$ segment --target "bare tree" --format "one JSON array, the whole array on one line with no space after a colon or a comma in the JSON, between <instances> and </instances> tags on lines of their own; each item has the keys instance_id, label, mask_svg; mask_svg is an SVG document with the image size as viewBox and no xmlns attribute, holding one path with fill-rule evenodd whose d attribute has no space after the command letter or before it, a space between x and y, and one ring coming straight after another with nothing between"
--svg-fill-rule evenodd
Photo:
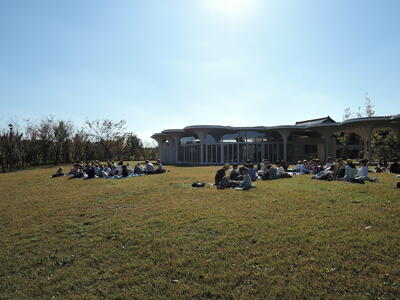
<instances>
[{"instance_id":1,"label":"bare tree","mask_svg":"<svg viewBox=\"0 0 400 300\"><path fill-rule=\"evenodd\" d=\"M374 109L373 111L374 105L371 104L371 99L368 94L367 92L365 95L365 113L367 117L372 117L375 113Z\"/></svg>"},{"instance_id":2,"label":"bare tree","mask_svg":"<svg viewBox=\"0 0 400 300\"><path fill-rule=\"evenodd\" d=\"M105 119L103 120L93 120L91 121L87 120L86 123L89 129L89 135L98 143L103 147L104 154L107 159L112 160L114 155L118 154L116 150L116 147L119 141L125 137L124 128L126 121L122 120L115 122L111 120Z\"/></svg>"}]
</instances>

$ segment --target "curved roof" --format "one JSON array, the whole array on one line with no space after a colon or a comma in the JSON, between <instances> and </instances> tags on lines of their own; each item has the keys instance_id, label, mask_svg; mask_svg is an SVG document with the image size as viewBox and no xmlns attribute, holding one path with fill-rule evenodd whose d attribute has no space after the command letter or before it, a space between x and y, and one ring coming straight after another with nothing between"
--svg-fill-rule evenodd
<instances>
[{"instance_id":1,"label":"curved roof","mask_svg":"<svg viewBox=\"0 0 400 300\"><path fill-rule=\"evenodd\" d=\"M242 127L238 127L218 125L195 125L187 126L182 129L170 129L164 130L160 133L157 133L152 136L160 136L189 134L196 131L205 130L221 133L226 133L238 131L265 131L282 130L286 129L290 130L299 129L316 129L316 130L324 128L347 127L346 125L359 125L367 123L374 123L376 122L382 124L382 122L395 123L400 123L400 114L389 116L378 116L355 118L346 120L342 122L337 122L328 116L321 118L303 121L299 121L292 125L264 126Z\"/></svg>"}]
</instances>

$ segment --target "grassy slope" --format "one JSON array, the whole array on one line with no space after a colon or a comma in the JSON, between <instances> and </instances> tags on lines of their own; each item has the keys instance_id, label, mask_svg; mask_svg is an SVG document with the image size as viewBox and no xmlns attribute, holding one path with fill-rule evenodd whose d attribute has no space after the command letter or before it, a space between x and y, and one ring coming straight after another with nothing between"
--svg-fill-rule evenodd
<instances>
[{"instance_id":1,"label":"grassy slope","mask_svg":"<svg viewBox=\"0 0 400 300\"><path fill-rule=\"evenodd\" d=\"M400 191L394 188L396 180L392 174L376 174L380 181L363 185L340 182L316 182L306 175L293 178L257 183L257 188L250 191L217 190L211 187L193 189L190 184L197 180L208 182L212 181L216 167L171 168L171 173L118 180L69 180L65 178L51 179L47 177L54 169L37 169L0 175L0 298L49 298L63 295L73 299L110 298L234 298L297 297L350 298L400 298Z\"/></svg>"}]
</instances>

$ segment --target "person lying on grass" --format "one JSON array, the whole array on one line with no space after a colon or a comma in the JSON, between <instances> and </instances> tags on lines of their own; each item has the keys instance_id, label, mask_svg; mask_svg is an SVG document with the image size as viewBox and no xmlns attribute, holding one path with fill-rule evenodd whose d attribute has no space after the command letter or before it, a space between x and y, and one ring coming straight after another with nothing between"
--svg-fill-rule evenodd
<instances>
[{"instance_id":1,"label":"person lying on grass","mask_svg":"<svg viewBox=\"0 0 400 300\"><path fill-rule=\"evenodd\" d=\"M326 180L330 181L336 179L336 167L335 165L331 165L331 166L322 171L318 173L314 176L311 178L321 180Z\"/></svg>"}]
</instances>

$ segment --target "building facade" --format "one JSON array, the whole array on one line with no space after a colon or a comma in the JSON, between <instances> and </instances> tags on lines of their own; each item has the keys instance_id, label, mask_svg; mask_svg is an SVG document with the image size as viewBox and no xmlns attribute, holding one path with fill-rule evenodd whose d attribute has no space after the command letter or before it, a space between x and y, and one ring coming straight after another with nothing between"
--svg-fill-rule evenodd
<instances>
[{"instance_id":1,"label":"building facade","mask_svg":"<svg viewBox=\"0 0 400 300\"><path fill-rule=\"evenodd\" d=\"M324 160L328 157L336 158L344 146L340 144L338 137L346 133L351 133L357 136L358 141L352 145L345 145L356 153L362 153L364 157L371 159L371 137L377 131L400 130L400 115L388 116L360 118L350 119L339 123L329 117L297 122L293 125L285 125L269 127L262 126L250 127L239 127L206 125L188 126L182 129L168 129L151 136L157 141L160 158L163 163L170 164L200 165L230 163L243 163L249 160L256 163L266 159L271 162L281 161L292 162L312 157Z\"/></svg>"}]
</instances>

